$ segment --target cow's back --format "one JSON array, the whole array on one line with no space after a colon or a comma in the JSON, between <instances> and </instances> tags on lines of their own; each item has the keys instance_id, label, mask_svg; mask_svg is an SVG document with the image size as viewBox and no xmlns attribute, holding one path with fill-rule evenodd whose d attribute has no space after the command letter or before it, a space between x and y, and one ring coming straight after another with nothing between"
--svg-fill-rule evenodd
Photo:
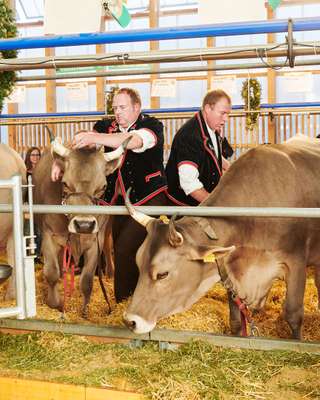
<instances>
[{"instance_id":1,"label":"cow's back","mask_svg":"<svg viewBox=\"0 0 320 400\"><path fill-rule=\"evenodd\" d=\"M248 151L237 160L223 177L217 187L205 203L206 205L225 206L276 207L320 207L320 140L298 136L285 143L277 145L262 145Z\"/></svg>"},{"instance_id":2,"label":"cow's back","mask_svg":"<svg viewBox=\"0 0 320 400\"><path fill-rule=\"evenodd\" d=\"M301 138L293 139L288 143L276 145L262 145L250 150L238 159L223 176L219 184L203 205L233 207L269 207L320 208L320 144L316 141ZM276 249L283 251L292 252L302 247L308 253L317 256L317 247L320 240L320 220L315 218L306 219L302 218L265 218L258 217L234 218L219 219L214 222L214 227L219 238L223 238L223 242L241 245L253 245L266 249ZM312 261L319 261L313 257Z\"/></svg>"},{"instance_id":3,"label":"cow's back","mask_svg":"<svg viewBox=\"0 0 320 400\"><path fill-rule=\"evenodd\" d=\"M17 152L16 152L8 146L4 144L0 144L0 180L9 179L16 174L21 174L24 185L26 182L26 168L24 163L22 159ZM12 214L0 213L0 246L5 246L8 236L12 229ZM12 189L0 189L0 203L6 204L8 203L12 203Z\"/></svg>"}]
</instances>

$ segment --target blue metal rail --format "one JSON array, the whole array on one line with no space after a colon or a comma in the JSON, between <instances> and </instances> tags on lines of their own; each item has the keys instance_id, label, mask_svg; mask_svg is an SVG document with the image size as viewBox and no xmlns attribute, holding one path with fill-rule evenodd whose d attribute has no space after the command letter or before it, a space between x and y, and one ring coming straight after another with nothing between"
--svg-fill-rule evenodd
<instances>
[{"instance_id":1,"label":"blue metal rail","mask_svg":"<svg viewBox=\"0 0 320 400\"><path fill-rule=\"evenodd\" d=\"M279 20L231 23L189 26L167 28L159 28L138 30L120 31L116 31L93 33L85 33L66 35L43 36L22 38L6 39L0 40L0 51L7 50L27 49L36 48L44 48L98 44L148 41L157 40L180 39L206 37L228 36L258 34L288 32L288 20L284 19ZM305 31L320 30L320 17L313 17L311 18L298 18L293 21L293 31Z\"/></svg>"},{"instance_id":2,"label":"blue metal rail","mask_svg":"<svg viewBox=\"0 0 320 400\"><path fill-rule=\"evenodd\" d=\"M71 112L49 113L36 113L14 114L0 114L0 119L34 118L61 117L96 116L98 117L106 115L104 112L94 111L89 111L85 112ZM291 103L276 103L266 104L268 103L261 104L261 109L269 109L292 108L299 108L320 107L320 102L305 102L303 103L293 102ZM180 108L173 108L151 109L144 109L143 112L148 114L169 113L195 112L199 111L199 107L184 107ZM242 105L235 105L231 108L234 110L243 110L244 106Z\"/></svg>"}]
</instances>

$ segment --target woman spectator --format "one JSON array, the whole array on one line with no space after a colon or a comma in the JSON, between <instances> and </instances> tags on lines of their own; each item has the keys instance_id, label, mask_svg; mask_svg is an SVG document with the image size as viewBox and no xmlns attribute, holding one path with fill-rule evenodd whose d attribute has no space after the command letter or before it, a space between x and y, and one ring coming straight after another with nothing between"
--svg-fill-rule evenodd
<instances>
[{"instance_id":1,"label":"woman spectator","mask_svg":"<svg viewBox=\"0 0 320 400\"><path fill-rule=\"evenodd\" d=\"M41 155L41 151L40 148L33 146L28 149L25 158L25 163L27 171L27 180L30 175L32 176L34 168L40 159ZM36 241L36 255L35 262L38 263L42 263L41 258L40 260L41 250L41 239L40 230L39 230L37 225L35 223L34 228L36 236L35 243ZM24 225L26 226L25 234L29 235L29 229L27 228L28 224ZM28 192L26 192L26 200L28 203Z\"/></svg>"},{"instance_id":2,"label":"woman spectator","mask_svg":"<svg viewBox=\"0 0 320 400\"><path fill-rule=\"evenodd\" d=\"M27 179L29 175L32 175L33 171L41 156L41 152L39 148L37 147L30 147L27 152L26 155L25 159L25 163L27 170Z\"/></svg>"}]
</instances>

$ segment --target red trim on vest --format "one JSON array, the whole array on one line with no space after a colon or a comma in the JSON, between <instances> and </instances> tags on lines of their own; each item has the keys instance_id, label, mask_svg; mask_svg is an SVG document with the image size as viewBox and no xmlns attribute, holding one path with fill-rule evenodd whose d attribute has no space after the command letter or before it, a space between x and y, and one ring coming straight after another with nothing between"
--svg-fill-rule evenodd
<instances>
[{"instance_id":1,"label":"red trim on vest","mask_svg":"<svg viewBox=\"0 0 320 400\"><path fill-rule=\"evenodd\" d=\"M124 185L120 169L119 168L118 175L118 181L119 181L122 194L123 198L125 198L126 194L126 192L125 185Z\"/></svg>"},{"instance_id":2,"label":"red trim on vest","mask_svg":"<svg viewBox=\"0 0 320 400\"><path fill-rule=\"evenodd\" d=\"M184 203L177 200L171 195L170 195L168 191L166 191L166 194L169 199L170 200L174 203L180 206L189 206L189 205Z\"/></svg>"},{"instance_id":3,"label":"red trim on vest","mask_svg":"<svg viewBox=\"0 0 320 400\"><path fill-rule=\"evenodd\" d=\"M214 154L209 148L207 145L207 141L208 139L204 132L204 131L200 115L199 111L196 115L197 118L200 126L201 132L203 138L204 146L206 150L211 156L216 166L220 176L222 176L222 172L220 168L219 164Z\"/></svg>"},{"instance_id":4,"label":"red trim on vest","mask_svg":"<svg viewBox=\"0 0 320 400\"><path fill-rule=\"evenodd\" d=\"M183 165L185 164L193 166L198 169L199 169L198 163L197 165L195 162L189 161L183 161L179 163L178 164L178 168Z\"/></svg>"},{"instance_id":5,"label":"red trim on vest","mask_svg":"<svg viewBox=\"0 0 320 400\"><path fill-rule=\"evenodd\" d=\"M141 205L150 200L157 195L162 192L167 190L167 186L164 186L154 192L150 194L149 195L138 202L133 204L134 206L138 206Z\"/></svg>"},{"instance_id":6,"label":"red trim on vest","mask_svg":"<svg viewBox=\"0 0 320 400\"><path fill-rule=\"evenodd\" d=\"M151 179L157 176L161 176L161 171L160 170L153 173L149 174L145 177L145 181L148 183L150 180Z\"/></svg>"},{"instance_id":7,"label":"red trim on vest","mask_svg":"<svg viewBox=\"0 0 320 400\"><path fill-rule=\"evenodd\" d=\"M112 120L112 122L108 129L108 133L114 133L118 131L118 127L115 119L113 122Z\"/></svg>"}]
</instances>

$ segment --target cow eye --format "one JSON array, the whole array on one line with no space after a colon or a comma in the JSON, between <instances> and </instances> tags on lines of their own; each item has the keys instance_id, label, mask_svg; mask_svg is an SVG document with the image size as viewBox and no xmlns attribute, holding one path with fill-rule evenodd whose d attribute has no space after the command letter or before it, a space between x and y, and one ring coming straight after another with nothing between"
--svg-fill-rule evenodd
<instances>
[{"instance_id":1,"label":"cow eye","mask_svg":"<svg viewBox=\"0 0 320 400\"><path fill-rule=\"evenodd\" d=\"M159 273L156 275L156 279L158 280L162 280L166 278L167 278L167 277L169 274L169 272L165 272L163 273Z\"/></svg>"}]
</instances>

